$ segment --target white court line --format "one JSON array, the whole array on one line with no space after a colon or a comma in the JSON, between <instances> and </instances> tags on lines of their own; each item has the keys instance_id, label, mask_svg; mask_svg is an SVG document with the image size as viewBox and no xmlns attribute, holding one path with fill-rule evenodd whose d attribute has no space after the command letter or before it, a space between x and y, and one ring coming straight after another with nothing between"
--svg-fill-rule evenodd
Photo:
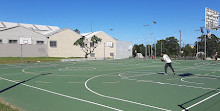
<instances>
[{"instance_id":1,"label":"white court line","mask_svg":"<svg viewBox=\"0 0 220 111\"><path fill-rule=\"evenodd\" d=\"M96 70L96 68L94 67L67 67L58 69L60 71L73 71L78 70L76 71L88 70L86 71Z\"/></svg>"},{"instance_id":2,"label":"white court line","mask_svg":"<svg viewBox=\"0 0 220 111\"><path fill-rule=\"evenodd\" d=\"M25 73L20 72L18 73L10 73L6 74L8 73L2 74L0 74L1 75L5 76L12 75L20 75Z\"/></svg>"},{"instance_id":3,"label":"white court line","mask_svg":"<svg viewBox=\"0 0 220 111\"><path fill-rule=\"evenodd\" d=\"M80 101L92 104L99 106L100 106L110 109L118 111L124 111L119 109L118 109L108 106L101 104L86 100L78 98L71 96L70 96L63 94L51 91L44 89L29 85L21 83L21 85L22 85L35 89L49 93L56 95L57 95L71 99L77 100ZM20 83L18 82L4 78L0 77L0 79L1 79L11 82L16 83Z\"/></svg>"},{"instance_id":4,"label":"white court line","mask_svg":"<svg viewBox=\"0 0 220 111\"><path fill-rule=\"evenodd\" d=\"M25 68L21 70L23 71L21 72L23 72L27 74L37 74L33 72L30 72L24 71L29 68Z\"/></svg>"},{"instance_id":5,"label":"white court line","mask_svg":"<svg viewBox=\"0 0 220 111\"><path fill-rule=\"evenodd\" d=\"M209 99L219 94L220 92L217 93L212 95L194 104L190 106L185 109L181 110L184 111L189 110L191 108Z\"/></svg>"},{"instance_id":6,"label":"white court line","mask_svg":"<svg viewBox=\"0 0 220 111\"><path fill-rule=\"evenodd\" d=\"M157 82L150 80L139 80L136 82L146 82L158 84L165 85L175 86L182 87L192 88L199 89L210 90L214 90L216 89L210 88L199 87L184 85L177 84L165 83L161 82Z\"/></svg>"},{"instance_id":7,"label":"white court line","mask_svg":"<svg viewBox=\"0 0 220 111\"><path fill-rule=\"evenodd\" d=\"M151 80L145 80L131 79L129 77L123 76L120 74L118 75L122 78L120 79L134 80L137 82L146 82L158 84L165 85L175 86L182 87L192 88L199 89L210 90L214 90L216 89L210 88L198 87L186 85L176 84L166 83L153 81Z\"/></svg>"},{"instance_id":8,"label":"white court line","mask_svg":"<svg viewBox=\"0 0 220 111\"><path fill-rule=\"evenodd\" d=\"M181 78L182 83L183 82L196 84L205 84L203 83L191 82L185 80L183 80L187 78ZM189 78L193 78L192 77L189 77ZM195 78L197 77L193 77L194 78Z\"/></svg>"},{"instance_id":9,"label":"white court line","mask_svg":"<svg viewBox=\"0 0 220 111\"><path fill-rule=\"evenodd\" d=\"M87 89L91 92L102 97L113 99L126 102L139 105L148 107L160 110L168 111L172 111L167 109L166 109L154 106L150 105L147 105L142 103L134 102L132 101L119 98L108 96L100 94L90 89L87 85L88 82L93 79L101 76L107 76L105 75L97 75L99 76L95 76L89 79L85 82L85 85L86 89Z\"/></svg>"},{"instance_id":10,"label":"white court line","mask_svg":"<svg viewBox=\"0 0 220 111\"><path fill-rule=\"evenodd\" d=\"M220 77L218 76L212 76L212 75L209 77L205 77L207 76L201 77L193 77L181 78L181 81L184 82L189 83L200 84L204 84L204 83L190 82L183 79L194 78L204 78L208 79L206 78L211 79L217 79L215 78L210 78L213 77ZM197 75L201 75L202 74L195 74ZM202 76L203 76L204 75L202 75Z\"/></svg>"},{"instance_id":11,"label":"white court line","mask_svg":"<svg viewBox=\"0 0 220 111\"><path fill-rule=\"evenodd\" d=\"M35 81L38 83L42 83L49 84L53 82L51 82L39 81Z\"/></svg>"}]
</instances>

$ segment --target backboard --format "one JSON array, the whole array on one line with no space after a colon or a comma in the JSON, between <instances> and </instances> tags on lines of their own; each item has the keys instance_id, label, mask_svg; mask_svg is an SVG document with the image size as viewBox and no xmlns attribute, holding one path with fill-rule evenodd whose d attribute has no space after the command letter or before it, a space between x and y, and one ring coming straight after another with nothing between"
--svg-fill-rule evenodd
<instances>
[{"instance_id":1,"label":"backboard","mask_svg":"<svg viewBox=\"0 0 220 111\"><path fill-rule=\"evenodd\" d=\"M113 42L106 42L106 46L109 47L113 47Z\"/></svg>"},{"instance_id":2,"label":"backboard","mask_svg":"<svg viewBox=\"0 0 220 111\"><path fill-rule=\"evenodd\" d=\"M214 30L218 30L219 24L219 12L216 11L208 8L205 8L205 28L207 29Z\"/></svg>"},{"instance_id":3,"label":"backboard","mask_svg":"<svg viewBox=\"0 0 220 111\"><path fill-rule=\"evenodd\" d=\"M20 37L20 44L32 44L32 39L29 37Z\"/></svg>"}]
</instances>

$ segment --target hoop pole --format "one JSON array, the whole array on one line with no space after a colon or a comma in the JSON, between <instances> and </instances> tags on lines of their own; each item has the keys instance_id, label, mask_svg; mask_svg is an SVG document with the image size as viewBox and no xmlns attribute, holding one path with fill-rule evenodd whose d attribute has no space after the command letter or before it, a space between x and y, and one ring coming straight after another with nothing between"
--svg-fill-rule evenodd
<instances>
[{"instance_id":1,"label":"hoop pole","mask_svg":"<svg viewBox=\"0 0 220 111\"><path fill-rule=\"evenodd\" d=\"M22 49L22 43L21 45L21 63L23 63L23 55L22 52L23 54Z\"/></svg>"}]
</instances>

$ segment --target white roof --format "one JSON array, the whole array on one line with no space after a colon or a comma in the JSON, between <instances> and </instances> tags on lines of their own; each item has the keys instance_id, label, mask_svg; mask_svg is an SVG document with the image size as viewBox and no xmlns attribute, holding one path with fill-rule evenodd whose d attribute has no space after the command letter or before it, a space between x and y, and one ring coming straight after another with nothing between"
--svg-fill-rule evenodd
<instances>
[{"instance_id":1,"label":"white roof","mask_svg":"<svg viewBox=\"0 0 220 111\"><path fill-rule=\"evenodd\" d=\"M17 26L22 26L33 30L43 34L47 34L60 29L59 27L55 26L40 25L29 24L19 23L4 22L0 22L0 30L3 29L5 29Z\"/></svg>"},{"instance_id":2,"label":"white roof","mask_svg":"<svg viewBox=\"0 0 220 111\"><path fill-rule=\"evenodd\" d=\"M4 26L4 28L9 28L13 27L18 26L18 23L14 23L6 22L1 22Z\"/></svg>"},{"instance_id":3,"label":"white roof","mask_svg":"<svg viewBox=\"0 0 220 111\"><path fill-rule=\"evenodd\" d=\"M85 36L86 39L87 37L87 39L103 31L96 31L98 32L93 32L85 33L81 33L82 36Z\"/></svg>"},{"instance_id":4,"label":"white roof","mask_svg":"<svg viewBox=\"0 0 220 111\"><path fill-rule=\"evenodd\" d=\"M65 30L67 30L67 28L63 28L65 29L59 29L55 31L45 34L48 38L49 37L57 33L61 32Z\"/></svg>"},{"instance_id":5,"label":"white roof","mask_svg":"<svg viewBox=\"0 0 220 111\"><path fill-rule=\"evenodd\" d=\"M25 24L21 23L18 25L24 26L22 27L30 28L36 30L37 30L36 26L35 28L34 25L30 24Z\"/></svg>"},{"instance_id":6,"label":"white roof","mask_svg":"<svg viewBox=\"0 0 220 111\"><path fill-rule=\"evenodd\" d=\"M49 26L41 25L34 25L36 26L38 30L44 31L48 31L53 30L48 27Z\"/></svg>"},{"instance_id":7,"label":"white roof","mask_svg":"<svg viewBox=\"0 0 220 111\"><path fill-rule=\"evenodd\" d=\"M4 28L5 27L3 23L1 21L0 23L0 28Z\"/></svg>"}]
</instances>

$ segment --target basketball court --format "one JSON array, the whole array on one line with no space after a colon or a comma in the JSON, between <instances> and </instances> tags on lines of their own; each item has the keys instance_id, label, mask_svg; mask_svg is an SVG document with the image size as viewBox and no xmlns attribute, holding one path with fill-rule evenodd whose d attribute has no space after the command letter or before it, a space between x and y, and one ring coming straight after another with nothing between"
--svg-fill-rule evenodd
<instances>
[{"instance_id":1,"label":"basketball court","mask_svg":"<svg viewBox=\"0 0 220 111\"><path fill-rule=\"evenodd\" d=\"M168 75L163 75L164 67L164 63L158 60L132 59L125 59L123 60L111 60L89 61L68 62L46 63L9 64L0 65L0 97L4 100L26 111L69 111L67 110L84 111L88 110L95 111L109 111L113 110L120 111L146 111L169 110L180 111L185 110L198 111L218 111L220 103L220 85L220 69L219 71L220 63L212 61L196 61L191 60L189 61L173 60L173 66L177 74L173 75L171 70L168 68Z\"/></svg>"}]
</instances>

